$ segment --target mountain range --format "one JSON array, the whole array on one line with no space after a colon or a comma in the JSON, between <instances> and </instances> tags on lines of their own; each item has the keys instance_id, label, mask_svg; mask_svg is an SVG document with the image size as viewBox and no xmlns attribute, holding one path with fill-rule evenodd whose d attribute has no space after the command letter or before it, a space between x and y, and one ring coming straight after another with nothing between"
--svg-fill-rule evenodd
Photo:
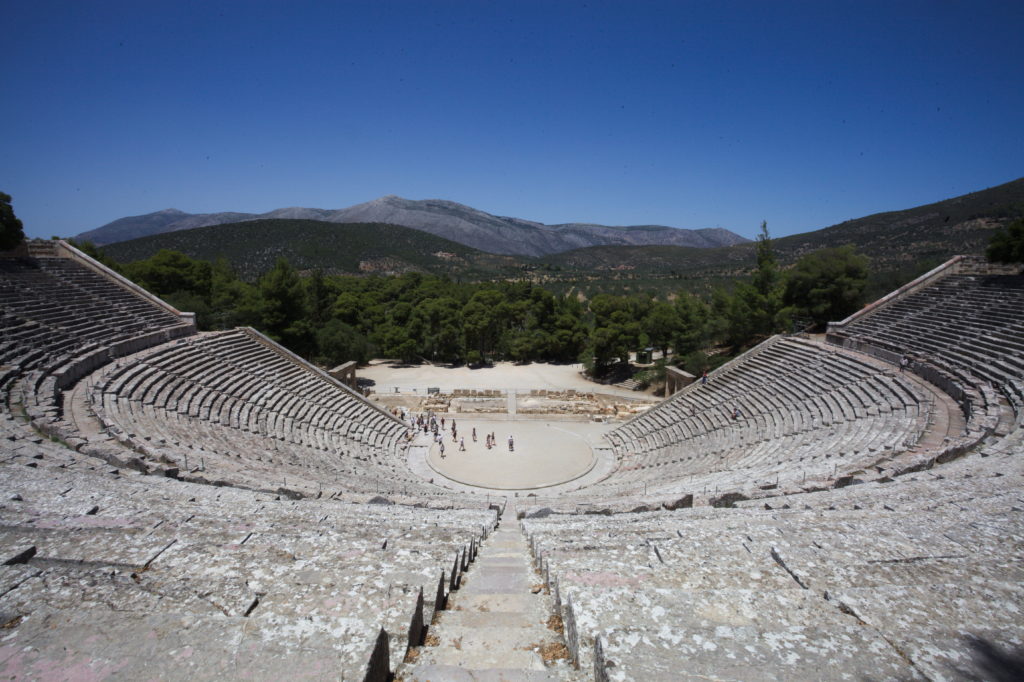
<instances>
[{"instance_id":1,"label":"mountain range","mask_svg":"<svg viewBox=\"0 0 1024 682\"><path fill-rule=\"evenodd\" d=\"M459 203L443 200L411 200L389 195L368 202L337 210L295 207L278 209L261 214L231 212L191 214L175 209L167 209L148 214L121 218L98 228L81 233L74 238L101 246L163 233L217 225L265 219L312 220L333 223L385 223L419 230L493 254L539 257L590 246L669 245L702 248L712 248L745 243L749 240L723 228L687 229L656 225L612 226L584 223L550 225L517 218L496 216Z\"/></svg>"},{"instance_id":2,"label":"mountain range","mask_svg":"<svg viewBox=\"0 0 1024 682\"><path fill-rule=\"evenodd\" d=\"M598 245L537 257L488 253L420 230L380 223L333 223L317 220L276 218L245 221L162 233L104 246L104 253L122 264L150 257L162 249L172 249L201 260L227 259L244 278L256 279L282 255L300 270L318 269L331 274L393 274L416 271L469 280L531 279L563 293L573 287L595 291L631 291L645 289L702 291L748 273L756 264L755 244L751 242L716 248L699 248L668 245ZM955 254L981 254L997 227L1024 215L1024 177L1009 183L927 205L866 216L814 231L773 239L774 252L784 267L816 249L850 244L871 259L873 292L880 295Z\"/></svg>"}]
</instances>

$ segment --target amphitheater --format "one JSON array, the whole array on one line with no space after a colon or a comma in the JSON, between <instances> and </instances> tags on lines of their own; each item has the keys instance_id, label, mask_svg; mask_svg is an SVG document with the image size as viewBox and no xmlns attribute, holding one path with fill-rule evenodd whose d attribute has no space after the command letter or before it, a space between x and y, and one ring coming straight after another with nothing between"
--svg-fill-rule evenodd
<instances>
[{"instance_id":1,"label":"amphitheater","mask_svg":"<svg viewBox=\"0 0 1024 682\"><path fill-rule=\"evenodd\" d=\"M60 241L35 242L0 257L0 577L0 670L6 679L163 679L526 680L1011 679L1024 641L1024 274L960 256L831 327L824 339L776 336L641 414L594 423L576 446L542 434L520 448L535 453L580 447L586 456L565 476L504 487L437 470L432 439L250 328L198 334L193 320ZM559 423L504 414L524 434ZM480 416L446 413L467 425Z\"/></svg>"}]
</instances>

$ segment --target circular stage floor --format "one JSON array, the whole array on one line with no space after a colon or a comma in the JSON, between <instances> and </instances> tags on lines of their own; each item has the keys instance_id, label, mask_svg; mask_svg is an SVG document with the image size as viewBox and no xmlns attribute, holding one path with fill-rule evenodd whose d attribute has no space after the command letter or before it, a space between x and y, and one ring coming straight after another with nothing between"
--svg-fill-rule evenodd
<instances>
[{"instance_id":1,"label":"circular stage floor","mask_svg":"<svg viewBox=\"0 0 1024 682\"><path fill-rule=\"evenodd\" d=\"M519 490L546 487L570 481L587 473L595 464L595 456L586 437L567 429L557 422L527 421L487 421L470 418L456 418L459 437L465 439L466 451L460 453L458 441L452 441L449 419L445 424L445 453L442 459L437 443L431 445L427 460L431 468L445 477L463 484L502 490ZM485 445L485 435L490 432L495 433L497 446L488 450ZM509 434L514 438L514 451L510 452L508 446ZM477 431L477 441L473 443L471 435L473 426Z\"/></svg>"}]
</instances>

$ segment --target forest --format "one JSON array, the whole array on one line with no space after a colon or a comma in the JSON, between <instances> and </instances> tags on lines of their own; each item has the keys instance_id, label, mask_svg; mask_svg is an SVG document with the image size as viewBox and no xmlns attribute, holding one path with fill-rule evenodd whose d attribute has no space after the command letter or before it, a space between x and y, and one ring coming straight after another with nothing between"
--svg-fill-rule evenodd
<instances>
[{"instance_id":1,"label":"forest","mask_svg":"<svg viewBox=\"0 0 1024 682\"><path fill-rule=\"evenodd\" d=\"M298 271L283 257L252 283L244 280L222 259L213 262L192 259L178 252L164 249L147 259L124 264L113 262L88 242L77 246L180 309L195 312L201 330L254 326L309 360L329 367L351 359L363 363L374 357L394 358L409 364L423 361L477 365L499 360L584 363L595 377L601 378L622 369L632 351L650 346L661 351L669 361L695 374L715 366L774 333L818 326L846 316L863 306L869 260L849 246L822 249L806 255L785 271L778 264L766 225L762 224L752 276L714 289L706 299L681 290L660 298L651 293L558 296L530 281L457 282L449 278L413 272L397 276L346 276Z\"/></svg>"}]
</instances>

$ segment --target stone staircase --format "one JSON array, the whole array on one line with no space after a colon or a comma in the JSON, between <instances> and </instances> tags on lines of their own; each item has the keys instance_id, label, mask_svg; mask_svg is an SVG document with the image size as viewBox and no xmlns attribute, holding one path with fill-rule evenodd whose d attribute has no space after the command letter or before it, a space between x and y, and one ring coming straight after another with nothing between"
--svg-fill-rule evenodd
<instances>
[{"instance_id":1,"label":"stone staircase","mask_svg":"<svg viewBox=\"0 0 1024 682\"><path fill-rule=\"evenodd\" d=\"M463 577L463 583L449 598L448 609L439 613L428 632L425 645L410 652L405 664L396 671L395 679L404 682L499 682L556 680L574 682L590 678L569 664L560 619L539 575L534 571L526 540L518 526L497 528L484 543L474 565Z\"/></svg>"},{"instance_id":2,"label":"stone staircase","mask_svg":"<svg viewBox=\"0 0 1024 682\"><path fill-rule=\"evenodd\" d=\"M635 391L639 390L641 385L640 382L632 378L631 378L618 382L611 385L627 390Z\"/></svg>"}]
</instances>

